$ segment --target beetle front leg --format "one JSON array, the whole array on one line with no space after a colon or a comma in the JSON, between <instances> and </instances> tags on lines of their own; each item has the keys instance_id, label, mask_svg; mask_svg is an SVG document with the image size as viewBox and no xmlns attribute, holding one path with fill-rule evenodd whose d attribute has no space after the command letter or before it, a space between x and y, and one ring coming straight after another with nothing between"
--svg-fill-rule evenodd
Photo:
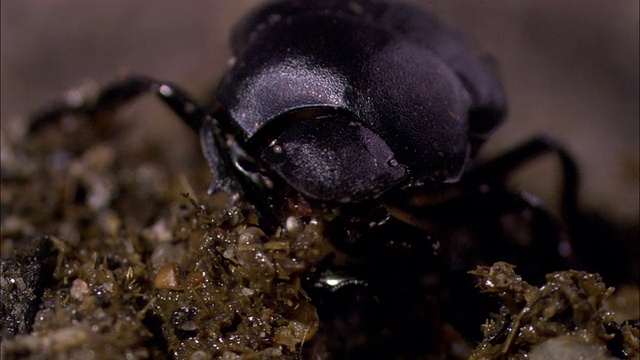
<instances>
[{"instance_id":1,"label":"beetle front leg","mask_svg":"<svg viewBox=\"0 0 640 360\"><path fill-rule=\"evenodd\" d=\"M55 104L32 118L28 130L30 134L36 133L46 125L57 122L65 115L79 115L93 118L105 112L110 112L142 95L153 94L172 110L183 122L195 131L200 133L202 149L213 174L214 180L210 188L211 192L221 190L227 192L232 200L236 200L242 195L241 188L236 177L232 176L227 167L229 163L227 144L219 127L218 121L214 115L192 98L183 90L171 84L145 77L137 76L113 83L100 92L93 102L88 100L78 103L63 101Z\"/></svg>"},{"instance_id":2,"label":"beetle front leg","mask_svg":"<svg viewBox=\"0 0 640 360\"><path fill-rule=\"evenodd\" d=\"M32 117L29 127L29 133L37 133L42 127L56 122L66 115L82 115L90 117L94 117L102 113L112 111L142 95L149 93L154 94L173 110L182 120L194 130L198 131L207 112L204 108L188 96L185 92L173 85L149 78L137 76L125 79L114 83L101 90L94 99L87 98L79 102L65 100L54 104L38 114Z\"/></svg>"}]
</instances>

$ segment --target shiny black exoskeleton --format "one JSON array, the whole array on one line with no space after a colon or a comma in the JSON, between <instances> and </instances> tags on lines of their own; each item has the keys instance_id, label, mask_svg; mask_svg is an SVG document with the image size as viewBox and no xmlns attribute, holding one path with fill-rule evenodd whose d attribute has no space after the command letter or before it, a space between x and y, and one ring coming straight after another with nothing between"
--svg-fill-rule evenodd
<instances>
[{"instance_id":1,"label":"shiny black exoskeleton","mask_svg":"<svg viewBox=\"0 0 640 360\"><path fill-rule=\"evenodd\" d=\"M325 217L327 232L335 244L362 258L416 256L415 264L428 263L423 256L435 247L451 245L443 233L469 228L468 232L488 231L495 219L531 208L548 222L547 213L538 211L537 205L503 187L503 180L512 170L530 158L552 150L562 159L565 179L564 203L570 213L575 206L576 166L561 148L544 137L535 139L483 165L470 169L470 159L505 116L505 96L492 59L474 52L461 35L447 28L432 14L402 2L368 0L288 1L269 2L251 12L236 27L231 38L234 59L216 91L213 111L205 108L176 86L144 77L132 77L105 88L93 104L61 104L33 119L31 132L68 112L96 115L145 93L153 93L200 135L203 152L214 176L210 191L225 191L233 201L245 197L259 209L265 227L281 225L286 215ZM515 240L527 244L525 252L557 253L555 238L546 246L531 245L529 240ZM470 256L454 244L451 256ZM481 238L492 238L505 229L503 225ZM474 243L479 250L502 246Z\"/></svg>"},{"instance_id":2,"label":"shiny black exoskeleton","mask_svg":"<svg viewBox=\"0 0 640 360\"><path fill-rule=\"evenodd\" d=\"M203 153L214 176L210 191L225 191L233 199L246 198L258 208L265 227L281 225L287 215L310 216L304 209L313 208L327 220L327 233L337 247L347 250L364 263L354 275L341 276L344 286L370 284L374 298L394 299L395 293L418 294L410 274L422 271L434 252L447 252L447 265L458 272L448 278L455 280L478 261L505 260L501 255L545 269L536 259L558 257L557 224L533 202L504 188L503 181L510 171L528 159L548 151L555 151L562 160L565 178L564 203L569 213L574 207L576 174L574 165L562 149L546 138L537 138L481 166L471 169L470 160L505 116L506 106L502 87L492 60L471 50L461 35L448 29L431 14L403 3L369 0L283 1L263 5L244 18L236 27L232 37L234 60L218 87L213 111L204 107L174 85L142 77L128 78L105 89L92 106L61 104L34 120L31 131L69 111L94 115L147 92L155 94L200 135ZM531 232L508 218L527 212ZM315 284L335 284L338 278L320 274ZM410 302L393 302L394 310L414 305ZM514 228L516 233L505 236L506 228ZM543 244L529 240L546 239Z\"/></svg>"}]
</instances>

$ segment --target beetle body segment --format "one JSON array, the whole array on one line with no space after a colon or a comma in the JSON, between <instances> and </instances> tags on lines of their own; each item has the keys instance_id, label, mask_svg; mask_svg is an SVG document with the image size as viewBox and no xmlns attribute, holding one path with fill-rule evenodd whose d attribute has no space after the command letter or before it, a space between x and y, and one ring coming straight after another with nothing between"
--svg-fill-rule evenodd
<instances>
[{"instance_id":1,"label":"beetle body segment","mask_svg":"<svg viewBox=\"0 0 640 360\"><path fill-rule=\"evenodd\" d=\"M282 1L258 8L238 25L232 39L236 61L222 81L217 94L218 101L236 122L246 142L254 147L253 155L300 192L312 198L329 201L344 199L346 194L352 193L351 201L373 197L398 184L411 185L430 183L456 182L466 168L469 156L502 119L505 105L500 83L489 61L474 54L458 36L446 29L432 15L405 5L362 0L312 2ZM324 158L320 149L339 144L339 151L355 158L329 156ZM308 153L309 158L303 161L299 140L304 138L317 151ZM355 160L372 146L383 150L384 156L366 155L370 162ZM361 130L348 132L340 120L350 116ZM298 125L297 138L278 139L290 128ZM276 157L267 147L277 145L283 151ZM334 174L320 176L321 162ZM335 129L306 134L299 131L314 131L318 128ZM314 125L306 126L297 124L314 119ZM350 169L342 178L338 170ZM297 176L286 176L295 168ZM352 179L358 173L362 181ZM333 182L321 185L321 180Z\"/></svg>"}]
</instances>

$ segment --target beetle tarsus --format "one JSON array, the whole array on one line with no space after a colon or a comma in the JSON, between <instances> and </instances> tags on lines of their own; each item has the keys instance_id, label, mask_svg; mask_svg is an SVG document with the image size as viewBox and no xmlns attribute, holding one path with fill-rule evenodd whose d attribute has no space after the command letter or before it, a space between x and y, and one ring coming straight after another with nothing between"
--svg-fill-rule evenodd
<instances>
[{"instance_id":1,"label":"beetle tarsus","mask_svg":"<svg viewBox=\"0 0 640 360\"><path fill-rule=\"evenodd\" d=\"M500 156L467 172L461 183L464 186L476 186L480 184L504 184L505 178L509 175L517 168L538 157L548 153L555 153L559 158L563 176L562 203L562 212L569 227L577 215L578 211L578 197L577 192L578 188L579 176L578 168L574 160L564 148L556 141L551 137L547 135L538 135L530 140L506 152Z\"/></svg>"}]
</instances>

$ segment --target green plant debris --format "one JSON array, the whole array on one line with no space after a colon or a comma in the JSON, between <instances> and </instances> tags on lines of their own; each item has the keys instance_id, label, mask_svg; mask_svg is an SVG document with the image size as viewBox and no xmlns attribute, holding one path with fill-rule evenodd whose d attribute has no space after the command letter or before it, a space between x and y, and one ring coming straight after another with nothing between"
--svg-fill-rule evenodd
<instances>
[{"instance_id":1,"label":"green plant debris","mask_svg":"<svg viewBox=\"0 0 640 360\"><path fill-rule=\"evenodd\" d=\"M540 287L530 285L515 273L513 265L498 261L492 266L480 266L471 273L479 278L478 288L483 291L499 298L501 305L499 314L487 320L483 327L484 338L471 357L473 359L561 359L567 358L604 359L614 358L611 352L618 356L638 358L638 328L628 324L619 325L614 322L614 313L604 307L605 300L613 293L614 289L606 287L599 275L573 270L556 272L546 275L547 283ZM612 331L612 327L619 327L618 331Z\"/></svg>"},{"instance_id":2,"label":"green plant debris","mask_svg":"<svg viewBox=\"0 0 640 360\"><path fill-rule=\"evenodd\" d=\"M389 263L374 264L378 273L392 277L387 290L377 294L373 288L346 286L333 303L333 318L323 319L300 283L333 254L335 263L349 264L348 255L337 252L323 235L323 223L291 217L286 220L286 231L261 224L249 203L229 204L223 194L210 195L192 189L206 189L211 175L203 160L179 170L166 159L174 147L193 146L195 159L198 151L192 140L167 144L129 134L112 119L86 119L71 116L28 136L24 120L3 122L1 135L1 227L2 273L0 278L2 359L114 359L297 359L301 358L330 359L346 349L384 349L390 346L384 339L407 340L400 346L415 346L405 353L434 358L467 358L471 341L441 318L436 290L460 285L440 283L437 273L414 279L419 289L393 278ZM474 358L535 358L565 348L610 356L612 349L620 356L638 354L638 327L613 321L613 313L601 307L611 292L596 275L572 271L550 274L548 284L538 289L521 280L507 264L477 268L481 290L497 295L503 303L501 313L484 325L485 339L475 351ZM626 296L615 302L637 310L637 298ZM352 284L365 283L355 278L334 276L329 280Z\"/></svg>"},{"instance_id":3,"label":"green plant debris","mask_svg":"<svg viewBox=\"0 0 640 360\"><path fill-rule=\"evenodd\" d=\"M192 186L155 163L153 149L142 147L134 157L123 156L115 139L101 139L92 125L77 125L69 130L52 127L29 139L23 127L2 131L2 301L2 358L39 358L44 354L53 359L92 358L96 359L135 358L216 359L299 358L303 344L313 337L319 326L316 310L300 287L300 278L332 249L323 238L321 224L302 224L293 231L266 235L259 227L256 214L246 204L228 205L223 197L202 195L197 198L179 194Z\"/></svg>"}]
</instances>

